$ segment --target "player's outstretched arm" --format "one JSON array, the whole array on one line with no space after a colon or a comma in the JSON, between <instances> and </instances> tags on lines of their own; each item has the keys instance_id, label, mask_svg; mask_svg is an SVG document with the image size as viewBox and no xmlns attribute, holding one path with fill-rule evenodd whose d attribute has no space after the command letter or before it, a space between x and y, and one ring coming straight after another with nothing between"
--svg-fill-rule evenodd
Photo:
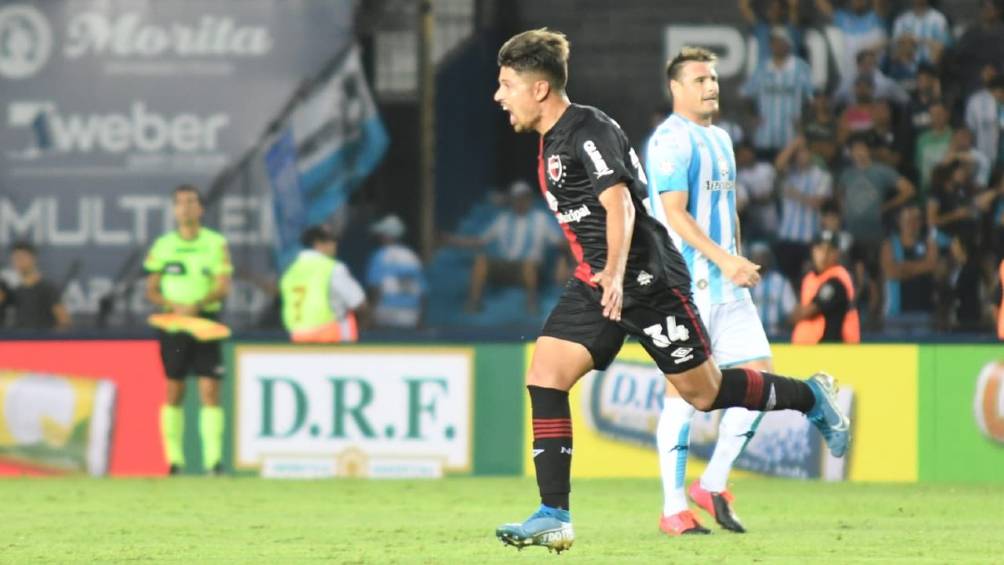
<instances>
[{"instance_id":1,"label":"player's outstretched arm","mask_svg":"<svg viewBox=\"0 0 1004 565\"><path fill-rule=\"evenodd\" d=\"M669 225L686 243L695 248L717 265L722 271L725 276L735 284L748 287L756 285L760 281L759 266L739 255L732 255L708 237L687 210L688 196L686 191L663 192L660 196Z\"/></svg>"},{"instance_id":2,"label":"player's outstretched arm","mask_svg":"<svg viewBox=\"0 0 1004 565\"><path fill-rule=\"evenodd\" d=\"M623 279L635 221L635 209L626 184L618 183L600 193L599 199L606 212L607 261L604 270L593 277L592 281L599 284L603 289L603 296L601 301L604 316L615 321L620 320L623 295Z\"/></svg>"}]
</instances>

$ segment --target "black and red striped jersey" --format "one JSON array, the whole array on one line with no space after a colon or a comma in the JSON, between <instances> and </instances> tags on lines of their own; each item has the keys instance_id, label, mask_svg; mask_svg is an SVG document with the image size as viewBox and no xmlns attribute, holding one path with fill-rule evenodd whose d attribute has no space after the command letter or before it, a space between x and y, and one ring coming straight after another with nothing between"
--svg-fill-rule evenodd
<instances>
[{"instance_id":1,"label":"black and red striped jersey","mask_svg":"<svg viewBox=\"0 0 1004 565\"><path fill-rule=\"evenodd\" d=\"M612 186L623 183L628 187L636 211L634 230L624 280L624 289L647 286L656 280L690 290L690 277L686 265L663 226L649 214L643 203L648 196L647 180L641 164L626 135L615 121L598 109L572 103L552 128L541 137L538 172L540 189L562 228L577 262L575 276L587 283L593 275L603 270L607 259L606 214L598 196Z\"/></svg>"}]
</instances>

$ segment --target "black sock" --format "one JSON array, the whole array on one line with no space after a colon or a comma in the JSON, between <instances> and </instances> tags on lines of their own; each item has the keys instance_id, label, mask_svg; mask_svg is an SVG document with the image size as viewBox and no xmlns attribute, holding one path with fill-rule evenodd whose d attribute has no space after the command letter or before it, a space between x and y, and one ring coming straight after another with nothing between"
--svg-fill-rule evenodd
<instances>
[{"instance_id":1,"label":"black sock","mask_svg":"<svg viewBox=\"0 0 1004 565\"><path fill-rule=\"evenodd\" d=\"M722 378L718 394L712 406L712 410L736 406L758 411L770 411L790 409L806 413L815 405L815 398L809 386L802 380L777 375L751 369L733 368L721 370Z\"/></svg>"},{"instance_id":2,"label":"black sock","mask_svg":"<svg viewBox=\"0 0 1004 565\"><path fill-rule=\"evenodd\" d=\"M529 385L528 389L531 401L533 432L534 436L533 447L535 469L542 505L569 510L570 470L572 451L572 431L568 395L566 391Z\"/></svg>"}]
</instances>

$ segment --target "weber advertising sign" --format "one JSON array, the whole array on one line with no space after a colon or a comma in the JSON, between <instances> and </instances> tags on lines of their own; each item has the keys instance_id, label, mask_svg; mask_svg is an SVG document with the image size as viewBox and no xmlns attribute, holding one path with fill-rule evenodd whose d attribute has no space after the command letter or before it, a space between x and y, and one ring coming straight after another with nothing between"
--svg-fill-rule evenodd
<instances>
[{"instance_id":1,"label":"weber advertising sign","mask_svg":"<svg viewBox=\"0 0 1004 565\"><path fill-rule=\"evenodd\" d=\"M306 348L243 345L234 347L235 401L235 442L234 466L239 469L259 469L276 476L294 466L310 469L306 472L356 476L434 476L446 471L468 471L471 466L473 350L461 349L348 348L340 347Z\"/></svg>"},{"instance_id":2,"label":"weber advertising sign","mask_svg":"<svg viewBox=\"0 0 1004 565\"><path fill-rule=\"evenodd\" d=\"M0 198L0 250L21 239L36 243L45 274L66 286L65 303L79 321L98 314L103 299L114 293L119 312L130 312L135 323L146 310L138 278L144 252L155 237L172 227L169 191L178 184L191 183L203 188L257 143L271 121L279 115L303 81L321 71L333 57L348 50L352 42L353 1L281 2L270 0L217 0L193 3L186 0L57 0L45 2L8 2L0 5ZM210 196L206 222L229 238L236 271L235 291L227 306L228 315L249 318L269 305L258 274L271 263L273 234L268 183L248 183Z\"/></svg>"}]
</instances>

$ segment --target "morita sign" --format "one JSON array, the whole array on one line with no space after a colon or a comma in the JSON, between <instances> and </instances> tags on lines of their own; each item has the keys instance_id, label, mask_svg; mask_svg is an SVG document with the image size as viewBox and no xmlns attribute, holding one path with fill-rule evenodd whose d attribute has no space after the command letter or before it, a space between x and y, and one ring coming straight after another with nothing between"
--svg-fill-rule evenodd
<instances>
[{"instance_id":1,"label":"morita sign","mask_svg":"<svg viewBox=\"0 0 1004 565\"><path fill-rule=\"evenodd\" d=\"M154 22L144 21L144 15L138 12L127 13L115 16L96 12L87 12L75 16L69 21L63 54L72 60L89 55L104 55L148 57L167 56L187 57L232 56L254 57L267 54L273 46L273 40L266 26L240 25L233 17L205 15L192 22Z\"/></svg>"}]
</instances>

